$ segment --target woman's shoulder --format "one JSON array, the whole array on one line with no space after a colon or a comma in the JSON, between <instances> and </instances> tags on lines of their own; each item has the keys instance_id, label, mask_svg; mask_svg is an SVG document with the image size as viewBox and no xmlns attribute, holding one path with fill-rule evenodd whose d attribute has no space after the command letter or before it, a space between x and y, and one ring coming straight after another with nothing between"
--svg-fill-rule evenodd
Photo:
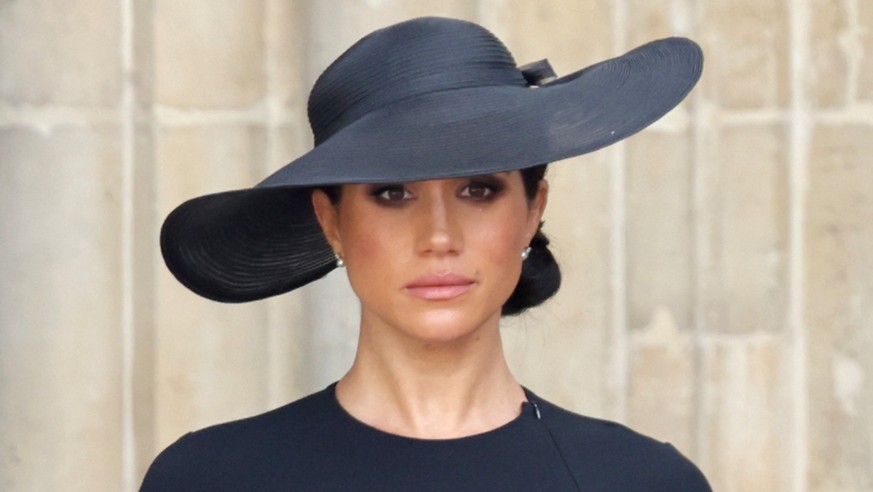
<instances>
[{"instance_id":1,"label":"woman's shoulder","mask_svg":"<svg viewBox=\"0 0 873 492\"><path fill-rule=\"evenodd\" d=\"M147 472L141 487L141 491L206 490L232 490L235 483L246 489L252 485L251 480L269 477L272 473L264 467L277 459L286 458L291 465L300 449L295 443L312 442L311 434L319 432L317 416L323 413L324 407L329 404L330 395L324 390L278 408L255 416L211 426L185 434L161 452L152 463Z\"/></svg>"},{"instance_id":2,"label":"woman's shoulder","mask_svg":"<svg viewBox=\"0 0 873 492\"><path fill-rule=\"evenodd\" d=\"M644 435L616 422L579 415L534 396L540 419L548 429L572 473L580 480L599 490L696 491L711 491L711 487L698 467L671 445Z\"/></svg>"}]
</instances>

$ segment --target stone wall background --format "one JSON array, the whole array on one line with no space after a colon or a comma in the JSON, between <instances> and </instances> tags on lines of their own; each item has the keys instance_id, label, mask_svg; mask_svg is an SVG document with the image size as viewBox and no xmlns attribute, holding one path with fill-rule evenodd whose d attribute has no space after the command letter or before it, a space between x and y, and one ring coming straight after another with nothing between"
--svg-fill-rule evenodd
<instances>
[{"instance_id":1,"label":"stone wall background","mask_svg":"<svg viewBox=\"0 0 873 492\"><path fill-rule=\"evenodd\" d=\"M555 300L504 327L511 363L522 381L544 396L579 412L619 420L675 445L699 464L719 491L873 491L873 250L873 4L864 0L240 0L0 0L0 441L0 490L134 490L155 454L187 430L267 410L322 387L344 373L354 348L356 305L341 274L281 298L245 305L221 305L200 299L176 283L162 265L156 242L161 219L179 202L199 194L248 186L309 148L311 140L305 117L306 93L319 72L346 47L371 30L412 16L438 14L477 20L499 35L522 63L545 57L563 74L660 36L687 35L702 43L708 58L703 80L686 104L628 142L552 168L553 193L546 221L567 281Z\"/></svg>"}]
</instances>

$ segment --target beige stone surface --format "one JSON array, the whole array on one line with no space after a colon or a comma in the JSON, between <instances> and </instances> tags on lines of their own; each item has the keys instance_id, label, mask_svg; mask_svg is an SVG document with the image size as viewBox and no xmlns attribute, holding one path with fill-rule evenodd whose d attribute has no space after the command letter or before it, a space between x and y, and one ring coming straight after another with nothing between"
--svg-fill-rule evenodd
<instances>
[{"instance_id":1,"label":"beige stone surface","mask_svg":"<svg viewBox=\"0 0 873 492\"><path fill-rule=\"evenodd\" d=\"M859 52L867 56L860 56L858 63L860 64L858 77L859 93L859 98L865 102L869 103L873 98L873 58L868 54L873 53L873 36L869 36L869 26L873 26L873 5L869 2L861 2L858 4L860 32L855 33L856 38L855 40L856 46L860 48Z\"/></svg>"},{"instance_id":2,"label":"beige stone surface","mask_svg":"<svg viewBox=\"0 0 873 492\"><path fill-rule=\"evenodd\" d=\"M705 77L701 88L706 95L721 107L736 109L744 109L768 107L785 107L790 100L789 75L789 3L778 0L719 0L697 4L700 22L695 30L707 56Z\"/></svg>"},{"instance_id":3,"label":"beige stone surface","mask_svg":"<svg viewBox=\"0 0 873 492\"><path fill-rule=\"evenodd\" d=\"M627 145L626 194L626 218L628 323L631 331L647 327L657 311L666 309L680 331L690 331L693 307L691 301L694 254L691 229L692 199L692 154L686 133L645 132L632 138Z\"/></svg>"},{"instance_id":4,"label":"beige stone surface","mask_svg":"<svg viewBox=\"0 0 873 492\"><path fill-rule=\"evenodd\" d=\"M218 2L207 0L193 0L181 2L172 0L155 0L155 68L156 98L159 104L184 108L240 108L257 104L265 95L264 36L262 30L264 19L264 0L229 0Z\"/></svg>"},{"instance_id":5,"label":"beige stone surface","mask_svg":"<svg viewBox=\"0 0 873 492\"><path fill-rule=\"evenodd\" d=\"M360 22L364 19L370 19L364 22L375 22L383 25L387 25L420 16L446 16L474 20L478 10L477 2L469 0L370 0L366 1L346 0L326 0L322 2L311 2L308 6L312 11L322 13L333 12L332 18L346 22ZM346 35L355 36L355 32L347 32ZM368 33L368 31L357 36L360 37ZM348 46L342 43L338 46Z\"/></svg>"},{"instance_id":6,"label":"beige stone surface","mask_svg":"<svg viewBox=\"0 0 873 492\"><path fill-rule=\"evenodd\" d=\"M70 0L62 6L50 0L34 0L25 2L8 1L0 2L0 95L0 101L12 104L46 104L110 106L119 100L121 91L120 50L119 2L112 0Z\"/></svg>"},{"instance_id":7,"label":"beige stone surface","mask_svg":"<svg viewBox=\"0 0 873 492\"><path fill-rule=\"evenodd\" d=\"M717 264L716 271L718 287L705 294L708 306L718 315L711 329L728 332L780 331L785 329L785 312L787 304L789 215L788 208L787 129L780 125L726 127L720 133L720 138L716 152L718 156L718 194L715 198L719 217L713 231L712 248Z\"/></svg>"},{"instance_id":8,"label":"beige stone surface","mask_svg":"<svg viewBox=\"0 0 873 492\"><path fill-rule=\"evenodd\" d=\"M360 314L359 303L350 286L345 270L337 269L326 277L303 288L300 292L306 300L307 325L296 327L304 332L305 340L304 346L306 365L306 389L310 392L321 389L341 378L351 366L357 345Z\"/></svg>"},{"instance_id":9,"label":"beige stone surface","mask_svg":"<svg viewBox=\"0 0 873 492\"><path fill-rule=\"evenodd\" d=\"M811 67L808 73L809 95L812 103L819 107L827 107L842 106L846 104L848 95L850 62L847 51L851 46L847 41L849 22L848 2L836 0L811 0L810 7L809 59L804 61Z\"/></svg>"},{"instance_id":10,"label":"beige stone surface","mask_svg":"<svg viewBox=\"0 0 873 492\"><path fill-rule=\"evenodd\" d=\"M122 419L120 376L120 255L119 132L113 127L75 128L58 127L47 133L25 128L0 128L0 208L5 211L0 227L3 244L0 259L0 431L0 490L62 490L79 491L108 490L121 488L121 442L117 435Z\"/></svg>"},{"instance_id":11,"label":"beige stone surface","mask_svg":"<svg viewBox=\"0 0 873 492\"><path fill-rule=\"evenodd\" d=\"M693 344L693 289L694 253L691 228L692 200L692 154L686 132L658 132L648 131L634 137L627 143L626 191L626 260L627 324L632 334L628 370L628 423L643 432L672 443L689 456L695 451L693 428L696 393Z\"/></svg>"},{"instance_id":12,"label":"beige stone surface","mask_svg":"<svg viewBox=\"0 0 873 492\"><path fill-rule=\"evenodd\" d=\"M652 40L671 36L682 35L687 36L691 34L686 32L691 26L691 3L673 0L629 0L626 5L627 27L626 41L629 48L643 44Z\"/></svg>"},{"instance_id":13,"label":"beige stone surface","mask_svg":"<svg viewBox=\"0 0 873 492\"><path fill-rule=\"evenodd\" d=\"M705 388L700 410L702 434L699 464L706 469L714 490L729 492L789 490L792 476L791 464L794 450L789 446L796 431L792 425L791 386L784 384L792 379L790 344L785 337L760 336L746 339L734 337L717 339L705 346L704 359Z\"/></svg>"},{"instance_id":14,"label":"beige stone surface","mask_svg":"<svg viewBox=\"0 0 873 492\"><path fill-rule=\"evenodd\" d=\"M308 94L312 83L308 78L308 53L309 45L308 38L307 11L303 2L291 2L284 0L267 0L264 7L265 67L266 97L279 106L280 114L274 115L283 119L293 119L303 124L307 130L306 109Z\"/></svg>"},{"instance_id":15,"label":"beige stone surface","mask_svg":"<svg viewBox=\"0 0 873 492\"><path fill-rule=\"evenodd\" d=\"M632 334L629 360L628 411L627 421L632 428L662 441L669 442L686 455L692 457L696 454L695 432L697 393L693 334L674 317L674 312L665 306L660 306L651 310L651 318L646 326L640 327Z\"/></svg>"},{"instance_id":16,"label":"beige stone surface","mask_svg":"<svg viewBox=\"0 0 873 492\"><path fill-rule=\"evenodd\" d=\"M155 37L156 33L154 13L156 0L139 0L130 3L131 24L127 33L122 25L122 36L126 39L118 49L122 53L118 61L124 73L123 65L125 56L123 53L129 50L130 56L127 78L129 79L134 106L137 112L134 119L140 127L151 125L150 117L155 101ZM138 138L136 142L149 141L148 137L144 139ZM123 44L129 42L129 47Z\"/></svg>"},{"instance_id":17,"label":"beige stone surface","mask_svg":"<svg viewBox=\"0 0 873 492\"><path fill-rule=\"evenodd\" d=\"M151 437L135 439L131 446L134 461L131 465L136 471L136 476L142 476L148 463L142 457L152 457L159 451L153 438L155 431L154 413L155 405L155 387L154 382L156 349L155 340L155 276L161 263L155 254L155 248L158 243L157 220L154 214L155 193L154 136L150 124L134 127L135 143L132 180L136 184L131 199L132 217L128 217L131 238L130 253L130 324L132 349L129 378L131 405L128 416L133 436L149 436Z\"/></svg>"},{"instance_id":18,"label":"beige stone surface","mask_svg":"<svg viewBox=\"0 0 873 492\"><path fill-rule=\"evenodd\" d=\"M308 70L307 75L310 87L321 72L339 55L363 36L376 29L414 17L426 15L440 15L471 19L475 14L475 2L460 0L445 1L427 0L423 1L409 0L324 0L317 2L307 2L306 7L309 35L307 40Z\"/></svg>"},{"instance_id":19,"label":"beige stone surface","mask_svg":"<svg viewBox=\"0 0 873 492\"><path fill-rule=\"evenodd\" d=\"M156 138L157 196L158 216L163 217L184 200L203 194L253 186L264 177L260 171L264 164L264 131L259 125L230 124L204 126L159 127Z\"/></svg>"},{"instance_id":20,"label":"beige stone surface","mask_svg":"<svg viewBox=\"0 0 873 492\"><path fill-rule=\"evenodd\" d=\"M873 149L870 125L816 126L812 144L805 262L808 267L806 296L810 301L805 311L806 322L809 327L809 383L810 421L813 425L810 432L810 491L839 490L856 491L873 489L873 390L869 382L873 364L869 355L873 349L873 230L873 172L869 158Z\"/></svg>"},{"instance_id":21,"label":"beige stone surface","mask_svg":"<svg viewBox=\"0 0 873 492\"><path fill-rule=\"evenodd\" d=\"M706 332L754 333L760 330L776 331L785 329L788 295L789 233L788 131L784 126L758 123L754 125L714 125L703 130L700 166L696 169L697 195L695 222L697 269L695 275L699 322Z\"/></svg>"},{"instance_id":22,"label":"beige stone surface","mask_svg":"<svg viewBox=\"0 0 873 492\"><path fill-rule=\"evenodd\" d=\"M616 54L612 40L614 36L610 5L606 0L567 1L557 0L541 0L534 2L509 2L502 0L481 0L480 5L480 21L497 35L510 49L519 65L547 58L558 75L565 75Z\"/></svg>"}]
</instances>

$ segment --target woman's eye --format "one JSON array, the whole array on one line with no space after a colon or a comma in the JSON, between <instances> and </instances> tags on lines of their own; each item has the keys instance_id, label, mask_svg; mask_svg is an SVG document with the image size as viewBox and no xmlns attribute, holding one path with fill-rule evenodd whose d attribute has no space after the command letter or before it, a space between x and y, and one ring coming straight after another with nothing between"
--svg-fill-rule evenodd
<instances>
[{"instance_id":1,"label":"woman's eye","mask_svg":"<svg viewBox=\"0 0 873 492\"><path fill-rule=\"evenodd\" d=\"M394 185L390 186L386 186L378 189L374 192L374 196L383 201L388 202L397 202L411 198L411 193L402 186L398 185Z\"/></svg>"},{"instance_id":2,"label":"woman's eye","mask_svg":"<svg viewBox=\"0 0 873 492\"><path fill-rule=\"evenodd\" d=\"M483 182L471 182L462 190L461 195L476 200L483 200L491 198L497 190L496 190L494 186Z\"/></svg>"}]
</instances>

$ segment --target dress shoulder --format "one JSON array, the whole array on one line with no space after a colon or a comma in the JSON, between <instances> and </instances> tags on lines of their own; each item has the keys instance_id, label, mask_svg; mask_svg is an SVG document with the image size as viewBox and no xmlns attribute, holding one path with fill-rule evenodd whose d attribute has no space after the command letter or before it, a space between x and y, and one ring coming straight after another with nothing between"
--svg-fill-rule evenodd
<instances>
[{"instance_id":1,"label":"dress shoulder","mask_svg":"<svg viewBox=\"0 0 873 492\"><path fill-rule=\"evenodd\" d=\"M543 423L547 426L567 465L582 490L594 490L711 492L711 488L702 472L673 446L641 434L619 423L578 415L541 399L537 401Z\"/></svg>"},{"instance_id":2,"label":"dress shoulder","mask_svg":"<svg viewBox=\"0 0 873 492\"><path fill-rule=\"evenodd\" d=\"M256 416L220 424L185 434L158 455L149 468L140 488L141 492L158 491L194 491L237 490L250 489L254 482L269 481L276 478L271 465L280 455L293 463L295 443L305 442L311 432L319 432L308 424L318 422L317 416L323 406L324 392L319 392L278 408Z\"/></svg>"}]
</instances>

